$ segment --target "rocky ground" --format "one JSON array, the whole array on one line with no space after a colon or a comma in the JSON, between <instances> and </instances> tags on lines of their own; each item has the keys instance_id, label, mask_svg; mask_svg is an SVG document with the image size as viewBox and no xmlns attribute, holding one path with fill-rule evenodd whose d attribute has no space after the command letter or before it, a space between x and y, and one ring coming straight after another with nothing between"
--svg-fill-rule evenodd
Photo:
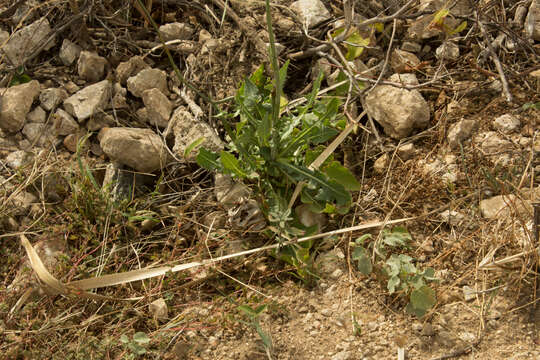
<instances>
[{"instance_id":1,"label":"rocky ground","mask_svg":"<svg viewBox=\"0 0 540 360\"><path fill-rule=\"evenodd\" d=\"M0 3L0 241L2 281L0 287L0 357L8 359L352 359L396 359L401 348L409 359L540 359L540 307L538 303L538 229L532 213L540 200L540 1L529 1L372 1L280 0L272 2L272 17L280 63L290 59L285 95L291 104L309 92L320 70L324 75L321 96L339 96L348 104L340 109L345 118L359 124L333 154L357 177L362 189L353 194L354 205L348 215L316 217L325 232L378 221L399 220L413 238L408 253L418 268L432 267L439 281L432 285L437 294L436 305L420 319L405 312L406 297L390 293L383 278L359 273L350 243L369 232L376 240L383 226L329 236L317 241L311 254L319 280L306 284L293 275L296 270L264 251L178 272L166 272L137 281L124 275L127 271L199 261L275 243L248 187L200 168L194 161L199 147L221 150L227 141L219 112L233 112L232 100L243 80L263 64L269 70L268 43L264 2L207 0L195 2L170 0L139 2L105 0L64 2L24 0ZM68 283L103 275L125 273L119 280L86 294ZM267 305L261 315L250 320L239 306L255 307ZM356 37L341 39L336 29L349 27ZM37 256L54 279L48 278L36 261Z\"/></svg>"}]
</instances>

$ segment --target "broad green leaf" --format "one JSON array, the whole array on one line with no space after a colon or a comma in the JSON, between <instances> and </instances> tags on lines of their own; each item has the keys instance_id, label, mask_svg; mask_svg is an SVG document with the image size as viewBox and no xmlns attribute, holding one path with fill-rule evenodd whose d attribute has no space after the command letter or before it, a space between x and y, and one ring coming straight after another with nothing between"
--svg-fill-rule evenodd
<instances>
[{"instance_id":1,"label":"broad green leaf","mask_svg":"<svg viewBox=\"0 0 540 360\"><path fill-rule=\"evenodd\" d=\"M357 262L358 269L361 273L365 275L369 275L372 271L373 267L369 256L366 250L361 246L356 246L353 252L352 259Z\"/></svg>"},{"instance_id":2,"label":"broad green leaf","mask_svg":"<svg viewBox=\"0 0 540 360\"><path fill-rule=\"evenodd\" d=\"M393 294L396 290L400 283L400 280L398 276L393 276L389 278L387 285L387 289L388 289L390 294Z\"/></svg>"},{"instance_id":3,"label":"broad green leaf","mask_svg":"<svg viewBox=\"0 0 540 360\"><path fill-rule=\"evenodd\" d=\"M351 196L342 185L334 181L327 181L322 175L322 173L312 171L305 167L295 165L290 163L284 159L278 159L278 165L287 172L297 173L302 180L306 180L319 189L317 196L315 198L319 200L323 200L329 202L335 202L339 205L343 205L348 204L351 200Z\"/></svg>"},{"instance_id":4,"label":"broad green leaf","mask_svg":"<svg viewBox=\"0 0 540 360\"><path fill-rule=\"evenodd\" d=\"M130 342L129 338L124 333L122 336L121 334L120 341L125 344L126 344Z\"/></svg>"},{"instance_id":5,"label":"broad green leaf","mask_svg":"<svg viewBox=\"0 0 540 360\"><path fill-rule=\"evenodd\" d=\"M410 297L410 302L412 306L415 310L419 310L424 312L424 313L436 304L436 295L434 290L427 286L424 286L420 288L412 291Z\"/></svg>"},{"instance_id":6,"label":"broad green leaf","mask_svg":"<svg viewBox=\"0 0 540 360\"><path fill-rule=\"evenodd\" d=\"M464 30L467 26L467 21L464 21L460 23L454 30L450 31L449 35L453 35L459 33Z\"/></svg>"},{"instance_id":7,"label":"broad green leaf","mask_svg":"<svg viewBox=\"0 0 540 360\"><path fill-rule=\"evenodd\" d=\"M217 161L219 155L206 149L206 148L203 147L199 149L199 153L196 160L197 164L202 167L209 170L218 170L222 168L221 164Z\"/></svg>"},{"instance_id":8,"label":"broad green leaf","mask_svg":"<svg viewBox=\"0 0 540 360\"><path fill-rule=\"evenodd\" d=\"M248 176L248 174L242 169L238 160L235 156L225 151L221 151L220 156L220 160L222 165L224 169L239 177L244 178Z\"/></svg>"},{"instance_id":9,"label":"broad green leaf","mask_svg":"<svg viewBox=\"0 0 540 360\"><path fill-rule=\"evenodd\" d=\"M328 166L324 168L324 172L328 175L329 178L334 180L344 186L346 190L352 191L356 191L360 190L361 186L360 185L352 173L338 162L334 161Z\"/></svg>"},{"instance_id":10,"label":"broad green leaf","mask_svg":"<svg viewBox=\"0 0 540 360\"><path fill-rule=\"evenodd\" d=\"M370 38L363 38L358 32L354 32L352 35L347 38L347 42L354 44L354 45L347 44L346 46L348 51L345 56L348 61L351 61L360 56L364 50L364 46L369 46L370 42Z\"/></svg>"},{"instance_id":11,"label":"broad green leaf","mask_svg":"<svg viewBox=\"0 0 540 360\"><path fill-rule=\"evenodd\" d=\"M194 141L189 145L188 145L184 151L184 157L187 158L190 154L196 147L200 145L205 141L205 137L200 137Z\"/></svg>"},{"instance_id":12,"label":"broad green leaf","mask_svg":"<svg viewBox=\"0 0 540 360\"><path fill-rule=\"evenodd\" d=\"M128 344L128 346L133 353L137 355L142 355L146 353L146 349L142 346L137 343L132 342Z\"/></svg>"},{"instance_id":13,"label":"broad green leaf","mask_svg":"<svg viewBox=\"0 0 540 360\"><path fill-rule=\"evenodd\" d=\"M141 344L145 344L149 342L150 342L150 338L143 332L136 332L133 336L133 340L138 343Z\"/></svg>"},{"instance_id":14,"label":"broad green leaf","mask_svg":"<svg viewBox=\"0 0 540 360\"><path fill-rule=\"evenodd\" d=\"M386 228L383 232L383 241L386 245L393 246L400 246L407 247L409 242L412 241L412 237L406 229L402 227L394 227L391 231Z\"/></svg>"}]
</instances>

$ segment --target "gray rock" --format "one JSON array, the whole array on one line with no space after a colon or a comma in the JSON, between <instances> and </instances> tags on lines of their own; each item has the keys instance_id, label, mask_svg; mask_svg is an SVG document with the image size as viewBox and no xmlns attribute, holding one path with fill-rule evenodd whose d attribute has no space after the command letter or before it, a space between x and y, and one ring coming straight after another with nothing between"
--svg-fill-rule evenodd
<instances>
[{"instance_id":1,"label":"gray rock","mask_svg":"<svg viewBox=\"0 0 540 360\"><path fill-rule=\"evenodd\" d=\"M163 41L178 40L186 40L190 39L193 35L195 31L193 27L188 24L184 23L174 22L175 23L170 23L160 26L159 31L163 37Z\"/></svg>"},{"instance_id":2,"label":"gray rock","mask_svg":"<svg viewBox=\"0 0 540 360\"><path fill-rule=\"evenodd\" d=\"M414 129L425 129L429 123L430 115L429 106L418 90L408 90L388 85L379 85L372 90L366 97L365 101L367 113L383 126L386 134L396 139L401 139L410 135Z\"/></svg>"},{"instance_id":3,"label":"gray rock","mask_svg":"<svg viewBox=\"0 0 540 360\"><path fill-rule=\"evenodd\" d=\"M27 83L14 86L7 89L0 98L0 128L8 132L19 132L24 125L26 116L29 111L34 100L38 96L40 89L39 81L34 80Z\"/></svg>"},{"instance_id":4,"label":"gray rock","mask_svg":"<svg viewBox=\"0 0 540 360\"><path fill-rule=\"evenodd\" d=\"M289 8L295 12L299 17L301 21L303 26L307 27L308 29L314 27L324 21L330 19L330 14L324 5L321 0L299 0L291 4Z\"/></svg>"},{"instance_id":5,"label":"gray rock","mask_svg":"<svg viewBox=\"0 0 540 360\"><path fill-rule=\"evenodd\" d=\"M86 127L88 131L97 131L105 127L111 127L115 126L115 121L113 117L111 115L107 114L97 114L96 116L92 116L86 123Z\"/></svg>"},{"instance_id":6,"label":"gray rock","mask_svg":"<svg viewBox=\"0 0 540 360\"><path fill-rule=\"evenodd\" d=\"M161 128L166 128L168 124L172 109L173 106L169 100L161 91L156 88L145 90L142 94L142 99L147 111L147 121L152 125L157 126Z\"/></svg>"},{"instance_id":7,"label":"gray rock","mask_svg":"<svg viewBox=\"0 0 540 360\"><path fill-rule=\"evenodd\" d=\"M106 108L109 102L110 96L111 98L112 86L108 80L104 80L97 83L86 87L76 93L64 101L64 107L67 112L76 117L79 122L81 122L86 119L95 114L101 110Z\"/></svg>"},{"instance_id":8,"label":"gray rock","mask_svg":"<svg viewBox=\"0 0 540 360\"><path fill-rule=\"evenodd\" d=\"M47 115L45 111L40 106L36 106L34 110L30 111L26 116L26 121L28 122L41 123L45 123Z\"/></svg>"},{"instance_id":9,"label":"gray rock","mask_svg":"<svg viewBox=\"0 0 540 360\"><path fill-rule=\"evenodd\" d=\"M67 39L64 39L62 45L60 49L59 56L61 60L64 65L68 66L74 63L74 62L79 56L81 52L81 47Z\"/></svg>"},{"instance_id":10,"label":"gray rock","mask_svg":"<svg viewBox=\"0 0 540 360\"><path fill-rule=\"evenodd\" d=\"M471 137L473 131L476 127L476 121L472 120L461 120L451 126L448 132L447 138L449 143L450 147L457 149L460 147L460 143L462 143Z\"/></svg>"},{"instance_id":11,"label":"gray rock","mask_svg":"<svg viewBox=\"0 0 540 360\"><path fill-rule=\"evenodd\" d=\"M51 34L51 30L49 22L46 18L42 18L23 28L15 32L4 46L2 50L6 55L11 63L16 66L22 65L25 59L36 51L48 39ZM49 50L54 44L55 40L53 37L42 50Z\"/></svg>"},{"instance_id":12,"label":"gray rock","mask_svg":"<svg viewBox=\"0 0 540 360\"><path fill-rule=\"evenodd\" d=\"M115 83L113 87L113 91L112 108L115 109L120 109L127 108L129 107L127 103L126 97L127 93L127 89L123 87L120 83Z\"/></svg>"},{"instance_id":13,"label":"gray rock","mask_svg":"<svg viewBox=\"0 0 540 360\"><path fill-rule=\"evenodd\" d=\"M390 63L395 73L399 73L408 72L413 72L415 67L420 64L420 59L414 54L410 52L402 50L396 49L391 53Z\"/></svg>"},{"instance_id":14,"label":"gray rock","mask_svg":"<svg viewBox=\"0 0 540 360\"><path fill-rule=\"evenodd\" d=\"M37 197L29 192L21 191L11 198L8 204L10 209L12 210L11 215L14 216L18 216L25 215L29 211L32 204L38 201Z\"/></svg>"},{"instance_id":15,"label":"gray rock","mask_svg":"<svg viewBox=\"0 0 540 360\"><path fill-rule=\"evenodd\" d=\"M50 111L57 107L63 101L68 97L68 93L64 89L60 88L49 88L42 91L39 96L40 101L41 105L45 110Z\"/></svg>"},{"instance_id":16,"label":"gray rock","mask_svg":"<svg viewBox=\"0 0 540 360\"><path fill-rule=\"evenodd\" d=\"M164 299L160 298L156 300L149 304L149 311L150 313L155 319L160 320L167 320L168 316L168 310L167 305Z\"/></svg>"},{"instance_id":17,"label":"gray rock","mask_svg":"<svg viewBox=\"0 0 540 360\"><path fill-rule=\"evenodd\" d=\"M373 165L373 170L378 174L382 174L386 172L389 162L389 158L388 154L385 153L376 160Z\"/></svg>"},{"instance_id":18,"label":"gray rock","mask_svg":"<svg viewBox=\"0 0 540 360\"><path fill-rule=\"evenodd\" d=\"M13 169L17 169L29 163L33 160L33 154L29 152L23 150L20 150L9 153L6 157L5 160L5 164L9 167Z\"/></svg>"},{"instance_id":19,"label":"gray rock","mask_svg":"<svg viewBox=\"0 0 540 360\"><path fill-rule=\"evenodd\" d=\"M140 71L137 75L128 78L127 83L127 90L137 97L142 97L142 93L146 90L156 88L166 95L169 93L167 85L167 76L165 72L161 70L157 69L145 69Z\"/></svg>"},{"instance_id":20,"label":"gray rock","mask_svg":"<svg viewBox=\"0 0 540 360\"><path fill-rule=\"evenodd\" d=\"M500 195L492 197L488 199L481 200L479 205L481 213L484 218L493 219L507 217L516 212L519 213L525 213L530 206L529 202L518 199L514 194L510 194L508 195Z\"/></svg>"},{"instance_id":21,"label":"gray rock","mask_svg":"<svg viewBox=\"0 0 540 360\"><path fill-rule=\"evenodd\" d=\"M106 168L102 188L114 201L119 201L131 198L132 190L132 185L133 181L132 176L122 169L124 167L117 162L113 161L113 162L107 165Z\"/></svg>"},{"instance_id":22,"label":"gray rock","mask_svg":"<svg viewBox=\"0 0 540 360\"><path fill-rule=\"evenodd\" d=\"M415 74L413 73L404 73L400 74L394 74L390 76L389 81L399 83L403 85L410 86L418 85L419 83L417 78Z\"/></svg>"},{"instance_id":23,"label":"gray rock","mask_svg":"<svg viewBox=\"0 0 540 360\"><path fill-rule=\"evenodd\" d=\"M494 127L498 130L506 134L507 134L511 133L515 131L520 127L521 123L519 119L515 117L510 114L504 114L504 115L497 117L494 121Z\"/></svg>"},{"instance_id":24,"label":"gray rock","mask_svg":"<svg viewBox=\"0 0 540 360\"><path fill-rule=\"evenodd\" d=\"M79 143L79 141L87 135L88 134L84 131L78 130L77 132L69 134L64 138L63 143L64 147L74 154L75 152L76 154ZM86 142L81 146L81 151L85 151L89 149L90 145Z\"/></svg>"},{"instance_id":25,"label":"gray rock","mask_svg":"<svg viewBox=\"0 0 540 360\"><path fill-rule=\"evenodd\" d=\"M540 41L540 3L536 0L531 2L527 16L525 20L525 30L528 37L536 41Z\"/></svg>"},{"instance_id":26,"label":"gray rock","mask_svg":"<svg viewBox=\"0 0 540 360\"><path fill-rule=\"evenodd\" d=\"M452 42L446 41L436 49L436 57L441 60L455 61L459 59L460 53L460 51L458 45Z\"/></svg>"},{"instance_id":27,"label":"gray rock","mask_svg":"<svg viewBox=\"0 0 540 360\"><path fill-rule=\"evenodd\" d=\"M116 71L116 76L117 80L121 85L125 85L129 77L137 75L141 70L150 68L150 66L145 62L141 56L135 56L131 58L126 62L122 62L117 66Z\"/></svg>"},{"instance_id":28,"label":"gray rock","mask_svg":"<svg viewBox=\"0 0 540 360\"><path fill-rule=\"evenodd\" d=\"M79 129L79 126L72 116L62 109L57 109L54 115L53 124L53 128L56 134L63 136L76 133Z\"/></svg>"},{"instance_id":29,"label":"gray rock","mask_svg":"<svg viewBox=\"0 0 540 360\"><path fill-rule=\"evenodd\" d=\"M132 128L104 128L99 132L100 145L106 155L113 160L130 167L141 172L152 172L159 169L166 164L168 155L166 147L161 138L150 129Z\"/></svg>"},{"instance_id":30,"label":"gray rock","mask_svg":"<svg viewBox=\"0 0 540 360\"><path fill-rule=\"evenodd\" d=\"M409 144L402 145L397 148L397 155L404 161L406 161L412 158L416 153L416 149L413 143L409 143Z\"/></svg>"},{"instance_id":31,"label":"gray rock","mask_svg":"<svg viewBox=\"0 0 540 360\"><path fill-rule=\"evenodd\" d=\"M22 130L22 132L25 136L31 143L41 147L48 147L52 145L57 145L58 141L53 129L49 125L41 123L27 123Z\"/></svg>"},{"instance_id":32,"label":"gray rock","mask_svg":"<svg viewBox=\"0 0 540 360\"><path fill-rule=\"evenodd\" d=\"M168 133L172 130L175 140L173 150L174 153L183 158L186 148L195 141L204 137L204 141L197 147L192 150L185 160L189 162L195 162L199 147L203 146L212 151L218 151L223 149L223 143L209 124L197 120L183 107L179 107L174 112L172 116L166 133Z\"/></svg>"},{"instance_id":33,"label":"gray rock","mask_svg":"<svg viewBox=\"0 0 540 360\"><path fill-rule=\"evenodd\" d=\"M88 81L93 83L102 80L104 76L105 68L107 61L104 57L99 56L97 53L93 52L86 51L82 51L79 57L77 69L80 77Z\"/></svg>"},{"instance_id":34,"label":"gray rock","mask_svg":"<svg viewBox=\"0 0 540 360\"><path fill-rule=\"evenodd\" d=\"M415 42L407 41L406 41L402 44L401 48L402 50L414 53L417 53L421 51L421 45Z\"/></svg>"},{"instance_id":35,"label":"gray rock","mask_svg":"<svg viewBox=\"0 0 540 360\"><path fill-rule=\"evenodd\" d=\"M484 155L489 156L495 156L508 151L512 149L512 144L510 141L503 138L496 132L492 131L488 131L476 135L473 139L475 143L479 145Z\"/></svg>"},{"instance_id":36,"label":"gray rock","mask_svg":"<svg viewBox=\"0 0 540 360\"><path fill-rule=\"evenodd\" d=\"M465 218L465 217L466 216L461 213L454 210L446 210L442 212L439 215L445 223L450 224L448 225L456 226L460 224Z\"/></svg>"}]
</instances>

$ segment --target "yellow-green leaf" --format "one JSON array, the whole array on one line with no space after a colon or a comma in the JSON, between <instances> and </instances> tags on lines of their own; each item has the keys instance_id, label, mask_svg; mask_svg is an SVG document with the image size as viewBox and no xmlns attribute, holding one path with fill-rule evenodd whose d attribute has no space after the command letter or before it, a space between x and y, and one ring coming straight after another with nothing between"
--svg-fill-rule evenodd
<instances>
[{"instance_id":1,"label":"yellow-green leaf","mask_svg":"<svg viewBox=\"0 0 540 360\"><path fill-rule=\"evenodd\" d=\"M450 31L449 35L453 35L458 33L464 30L467 26L467 21L464 21L460 23L454 30Z\"/></svg>"}]
</instances>

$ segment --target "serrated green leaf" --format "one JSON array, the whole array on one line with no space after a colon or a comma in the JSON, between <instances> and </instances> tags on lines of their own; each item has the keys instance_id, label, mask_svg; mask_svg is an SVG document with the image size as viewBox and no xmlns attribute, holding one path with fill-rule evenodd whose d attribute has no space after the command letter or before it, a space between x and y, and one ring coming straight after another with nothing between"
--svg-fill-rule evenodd
<instances>
[{"instance_id":1,"label":"serrated green leaf","mask_svg":"<svg viewBox=\"0 0 540 360\"><path fill-rule=\"evenodd\" d=\"M361 186L360 185L352 173L338 162L334 161L324 168L324 171L329 178L334 180L343 185L346 190L352 191L356 191L360 190Z\"/></svg>"},{"instance_id":2,"label":"serrated green leaf","mask_svg":"<svg viewBox=\"0 0 540 360\"><path fill-rule=\"evenodd\" d=\"M239 177L244 178L248 176L248 174L242 169L238 160L235 156L225 151L221 151L220 154L220 160L222 165L224 169L233 174Z\"/></svg>"},{"instance_id":3,"label":"serrated green leaf","mask_svg":"<svg viewBox=\"0 0 540 360\"><path fill-rule=\"evenodd\" d=\"M141 344L145 344L149 342L150 342L150 338L148 337L146 333L142 332L136 332L133 336L133 340L138 343Z\"/></svg>"},{"instance_id":4,"label":"serrated green leaf","mask_svg":"<svg viewBox=\"0 0 540 360\"><path fill-rule=\"evenodd\" d=\"M322 201L335 202L339 205L344 205L351 202L351 196L342 185L334 181L329 181L323 178L322 173L310 170L306 167L294 165L283 159L279 159L277 163L279 167L290 173L294 173L300 176L301 180L306 180L319 190L315 198Z\"/></svg>"},{"instance_id":5,"label":"serrated green leaf","mask_svg":"<svg viewBox=\"0 0 540 360\"><path fill-rule=\"evenodd\" d=\"M217 161L219 157L219 155L206 149L206 148L203 147L199 149L199 153L196 159L197 164L202 167L209 170L218 170L222 168L221 164Z\"/></svg>"},{"instance_id":6,"label":"serrated green leaf","mask_svg":"<svg viewBox=\"0 0 540 360\"><path fill-rule=\"evenodd\" d=\"M206 138L204 137L200 137L194 141L189 145L188 145L184 151L184 158L187 158L190 154L196 147L200 145L204 142Z\"/></svg>"}]
</instances>

